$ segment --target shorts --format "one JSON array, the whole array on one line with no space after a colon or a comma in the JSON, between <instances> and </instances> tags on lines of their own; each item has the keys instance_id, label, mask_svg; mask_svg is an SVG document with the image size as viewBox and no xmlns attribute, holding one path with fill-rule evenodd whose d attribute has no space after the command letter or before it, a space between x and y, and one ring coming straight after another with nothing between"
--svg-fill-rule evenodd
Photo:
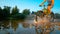
<instances>
[{"instance_id":1,"label":"shorts","mask_svg":"<svg viewBox=\"0 0 60 34\"><path fill-rule=\"evenodd\" d=\"M51 8L53 8L53 6L52 4L48 4L48 6L52 6Z\"/></svg>"},{"instance_id":2,"label":"shorts","mask_svg":"<svg viewBox=\"0 0 60 34\"><path fill-rule=\"evenodd\" d=\"M51 6L51 4L48 4L48 6Z\"/></svg>"}]
</instances>

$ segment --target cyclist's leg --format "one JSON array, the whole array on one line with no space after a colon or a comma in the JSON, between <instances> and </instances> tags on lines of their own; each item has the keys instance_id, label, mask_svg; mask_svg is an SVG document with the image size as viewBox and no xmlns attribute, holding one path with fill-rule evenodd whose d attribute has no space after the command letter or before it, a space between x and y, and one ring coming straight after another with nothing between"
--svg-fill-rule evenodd
<instances>
[{"instance_id":1,"label":"cyclist's leg","mask_svg":"<svg viewBox=\"0 0 60 34\"><path fill-rule=\"evenodd\" d=\"M51 10L52 6L50 5L49 4L47 8L48 14L51 14Z\"/></svg>"}]
</instances>

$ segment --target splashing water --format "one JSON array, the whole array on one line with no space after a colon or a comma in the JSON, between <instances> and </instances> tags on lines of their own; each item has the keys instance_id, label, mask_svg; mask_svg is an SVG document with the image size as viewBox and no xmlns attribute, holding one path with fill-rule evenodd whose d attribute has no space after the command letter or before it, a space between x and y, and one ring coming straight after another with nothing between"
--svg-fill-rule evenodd
<instances>
[{"instance_id":1,"label":"splashing water","mask_svg":"<svg viewBox=\"0 0 60 34\"><path fill-rule=\"evenodd\" d=\"M41 26L45 26L46 24L50 23L50 16L47 17L46 15L42 18L41 19L38 15L37 17L37 21L36 22L34 18L34 21L37 27Z\"/></svg>"}]
</instances>

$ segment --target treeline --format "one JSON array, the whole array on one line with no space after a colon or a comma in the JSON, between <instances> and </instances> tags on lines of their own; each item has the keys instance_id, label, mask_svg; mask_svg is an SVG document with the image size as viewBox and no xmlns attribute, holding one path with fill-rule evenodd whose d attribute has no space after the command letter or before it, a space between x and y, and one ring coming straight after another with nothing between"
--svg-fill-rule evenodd
<instances>
[{"instance_id":1,"label":"treeline","mask_svg":"<svg viewBox=\"0 0 60 34\"><path fill-rule=\"evenodd\" d=\"M3 10L0 6L0 21L3 20L8 19L8 18L10 15L10 7L6 6L4 6Z\"/></svg>"},{"instance_id":2,"label":"treeline","mask_svg":"<svg viewBox=\"0 0 60 34\"><path fill-rule=\"evenodd\" d=\"M31 13L30 9L25 9L21 12L23 13L19 13L20 11L17 6L16 6L12 8L8 6L4 6L4 8L0 7L0 21L5 20L15 19L24 20L27 16L28 15L33 14L36 15L36 12L39 16L40 14L41 16L42 12L39 13L39 11L35 12L36 11L32 11L32 13ZM55 20L56 19L60 19L60 14L56 13L54 15Z\"/></svg>"},{"instance_id":3,"label":"treeline","mask_svg":"<svg viewBox=\"0 0 60 34\"><path fill-rule=\"evenodd\" d=\"M16 7L18 6L16 6L12 8L8 6L4 6L4 8L1 8L0 6L0 21L4 20L15 19L21 19L22 20L26 18L26 16L30 14L30 10L29 9L25 9L21 12L23 13L19 13L20 10Z\"/></svg>"},{"instance_id":4,"label":"treeline","mask_svg":"<svg viewBox=\"0 0 60 34\"><path fill-rule=\"evenodd\" d=\"M54 17L56 18L54 19L60 19L60 14L59 13L55 13Z\"/></svg>"}]
</instances>

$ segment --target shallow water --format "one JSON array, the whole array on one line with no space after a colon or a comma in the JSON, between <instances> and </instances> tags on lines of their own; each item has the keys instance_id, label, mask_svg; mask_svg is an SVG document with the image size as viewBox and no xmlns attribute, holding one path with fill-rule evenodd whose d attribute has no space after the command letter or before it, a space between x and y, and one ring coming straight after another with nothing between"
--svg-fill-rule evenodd
<instances>
[{"instance_id":1,"label":"shallow water","mask_svg":"<svg viewBox=\"0 0 60 34\"><path fill-rule=\"evenodd\" d=\"M36 30L35 26L34 25L33 26L34 22L33 20L27 20L23 21L17 20L7 20L9 21L4 21L0 22L0 34L39 34L41 30L36 29L38 30ZM54 27L54 31L50 32L50 34L60 34L60 29L59 31L60 26L56 25Z\"/></svg>"}]
</instances>

